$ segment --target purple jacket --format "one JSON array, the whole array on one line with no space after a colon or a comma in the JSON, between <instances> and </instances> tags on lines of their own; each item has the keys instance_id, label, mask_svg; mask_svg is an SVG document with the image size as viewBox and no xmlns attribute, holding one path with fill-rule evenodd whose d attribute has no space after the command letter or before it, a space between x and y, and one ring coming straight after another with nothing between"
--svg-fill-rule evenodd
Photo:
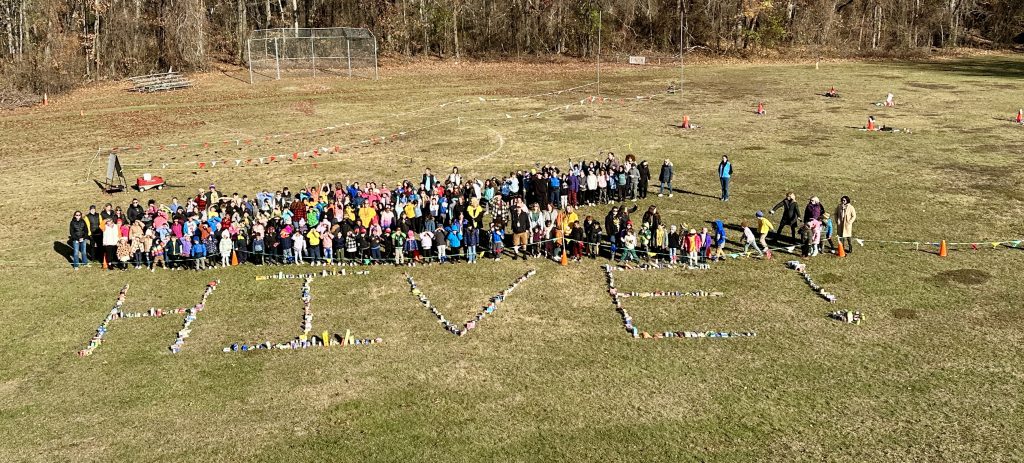
<instances>
[{"instance_id":1,"label":"purple jacket","mask_svg":"<svg viewBox=\"0 0 1024 463\"><path fill-rule=\"evenodd\" d=\"M818 204L808 203L805 209L804 216L804 223L809 222L812 220L821 220L821 218L824 213L824 206L819 202Z\"/></svg>"},{"instance_id":2,"label":"purple jacket","mask_svg":"<svg viewBox=\"0 0 1024 463\"><path fill-rule=\"evenodd\" d=\"M580 180L579 176L573 174L569 176L569 191L579 191L580 184Z\"/></svg>"}]
</instances>

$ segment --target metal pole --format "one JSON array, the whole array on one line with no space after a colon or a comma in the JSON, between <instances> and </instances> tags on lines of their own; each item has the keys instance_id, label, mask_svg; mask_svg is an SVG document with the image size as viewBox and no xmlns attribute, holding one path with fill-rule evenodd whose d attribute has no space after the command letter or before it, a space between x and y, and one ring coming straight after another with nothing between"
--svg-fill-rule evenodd
<instances>
[{"instance_id":1,"label":"metal pole","mask_svg":"<svg viewBox=\"0 0 1024 463\"><path fill-rule=\"evenodd\" d=\"M251 56L251 41L247 40L247 56L248 66L250 78L250 83L252 86L253 82L252 59Z\"/></svg>"},{"instance_id":2,"label":"metal pole","mask_svg":"<svg viewBox=\"0 0 1024 463\"><path fill-rule=\"evenodd\" d=\"M374 65L374 80L378 80L379 76L378 75L378 60L377 53L378 53L376 37L374 35L373 39L373 43Z\"/></svg>"},{"instance_id":3,"label":"metal pole","mask_svg":"<svg viewBox=\"0 0 1024 463\"><path fill-rule=\"evenodd\" d=\"M316 75L316 58L314 44L314 40L315 40L312 34L311 33L310 40L310 44L312 60L313 76L315 79Z\"/></svg>"},{"instance_id":4,"label":"metal pole","mask_svg":"<svg viewBox=\"0 0 1024 463\"><path fill-rule=\"evenodd\" d=\"M350 42L347 38L346 41L347 54L348 70L348 76L352 78L352 72L351 53Z\"/></svg>"},{"instance_id":5,"label":"metal pole","mask_svg":"<svg viewBox=\"0 0 1024 463\"><path fill-rule=\"evenodd\" d=\"M275 49L276 74L277 80L280 80L280 62L279 51L278 40L276 37L274 41Z\"/></svg>"},{"instance_id":6,"label":"metal pole","mask_svg":"<svg viewBox=\"0 0 1024 463\"><path fill-rule=\"evenodd\" d=\"M597 94L599 98L601 96L600 83L601 45L601 35L603 19L603 12L599 10L599 25L598 36L597 59Z\"/></svg>"}]
</instances>

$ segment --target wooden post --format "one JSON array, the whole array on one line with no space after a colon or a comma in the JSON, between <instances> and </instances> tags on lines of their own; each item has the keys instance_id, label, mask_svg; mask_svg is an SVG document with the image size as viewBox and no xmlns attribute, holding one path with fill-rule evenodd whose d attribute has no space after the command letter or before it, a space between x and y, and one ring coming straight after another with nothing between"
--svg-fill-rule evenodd
<instances>
[{"instance_id":1,"label":"wooden post","mask_svg":"<svg viewBox=\"0 0 1024 463\"><path fill-rule=\"evenodd\" d=\"M247 57L250 81L251 86L254 83L253 80L252 62L251 53L251 42L247 40L246 42L247 48Z\"/></svg>"},{"instance_id":2,"label":"wooden post","mask_svg":"<svg viewBox=\"0 0 1024 463\"><path fill-rule=\"evenodd\" d=\"M316 57L314 43L314 38L311 31L310 40L310 44L312 60L313 76L315 79L316 75Z\"/></svg>"},{"instance_id":3,"label":"wooden post","mask_svg":"<svg viewBox=\"0 0 1024 463\"><path fill-rule=\"evenodd\" d=\"M280 61L279 52L278 39L276 38L274 39L275 51L276 77L277 80L280 80Z\"/></svg>"},{"instance_id":4,"label":"wooden post","mask_svg":"<svg viewBox=\"0 0 1024 463\"><path fill-rule=\"evenodd\" d=\"M350 42L347 38L346 41L347 54L348 70L348 76L352 78L352 70L351 55Z\"/></svg>"}]
</instances>

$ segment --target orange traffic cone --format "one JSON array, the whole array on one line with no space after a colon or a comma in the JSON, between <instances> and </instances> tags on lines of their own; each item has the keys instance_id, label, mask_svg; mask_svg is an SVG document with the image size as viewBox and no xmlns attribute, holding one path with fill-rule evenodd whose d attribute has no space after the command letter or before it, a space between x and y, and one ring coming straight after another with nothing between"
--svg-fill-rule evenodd
<instances>
[{"instance_id":1,"label":"orange traffic cone","mask_svg":"<svg viewBox=\"0 0 1024 463\"><path fill-rule=\"evenodd\" d=\"M103 256L102 265L102 269L104 270L108 270L109 266L108 265L108 261L106 252L104 252Z\"/></svg>"},{"instance_id":2,"label":"orange traffic cone","mask_svg":"<svg viewBox=\"0 0 1024 463\"><path fill-rule=\"evenodd\" d=\"M683 129L690 129L691 127L690 123L690 119L688 115L684 115L683 117L682 126Z\"/></svg>"},{"instance_id":3,"label":"orange traffic cone","mask_svg":"<svg viewBox=\"0 0 1024 463\"><path fill-rule=\"evenodd\" d=\"M1016 118L1016 123L1021 124L1019 123L1024 123L1024 109L1019 109Z\"/></svg>"},{"instance_id":4,"label":"orange traffic cone","mask_svg":"<svg viewBox=\"0 0 1024 463\"><path fill-rule=\"evenodd\" d=\"M838 249L837 256L842 258L846 256L846 252L843 244L841 240L840 240L838 244Z\"/></svg>"},{"instance_id":5,"label":"orange traffic cone","mask_svg":"<svg viewBox=\"0 0 1024 463\"><path fill-rule=\"evenodd\" d=\"M231 266L237 266L240 264L239 263L236 252L232 249L231 260Z\"/></svg>"},{"instance_id":6,"label":"orange traffic cone","mask_svg":"<svg viewBox=\"0 0 1024 463\"><path fill-rule=\"evenodd\" d=\"M44 93L43 104L43 106L48 106L48 94L46 93Z\"/></svg>"},{"instance_id":7,"label":"orange traffic cone","mask_svg":"<svg viewBox=\"0 0 1024 463\"><path fill-rule=\"evenodd\" d=\"M939 253L939 257L947 257L948 251L947 244L945 240L940 241Z\"/></svg>"},{"instance_id":8,"label":"orange traffic cone","mask_svg":"<svg viewBox=\"0 0 1024 463\"><path fill-rule=\"evenodd\" d=\"M560 262L562 266L568 266L567 247L567 241L564 237L564 232L560 231L558 233L558 240L561 246L562 253Z\"/></svg>"},{"instance_id":9,"label":"orange traffic cone","mask_svg":"<svg viewBox=\"0 0 1024 463\"><path fill-rule=\"evenodd\" d=\"M876 130L875 122L873 117L869 117L868 120L866 128L868 131L872 131Z\"/></svg>"},{"instance_id":10,"label":"orange traffic cone","mask_svg":"<svg viewBox=\"0 0 1024 463\"><path fill-rule=\"evenodd\" d=\"M759 102L756 110L756 114L760 115L764 115L766 112L764 107L763 102Z\"/></svg>"}]
</instances>

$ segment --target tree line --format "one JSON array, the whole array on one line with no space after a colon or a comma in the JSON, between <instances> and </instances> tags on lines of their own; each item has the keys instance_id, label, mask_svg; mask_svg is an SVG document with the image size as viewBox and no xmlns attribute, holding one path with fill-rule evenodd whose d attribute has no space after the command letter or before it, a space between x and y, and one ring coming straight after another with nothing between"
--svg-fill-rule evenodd
<instances>
[{"instance_id":1,"label":"tree line","mask_svg":"<svg viewBox=\"0 0 1024 463\"><path fill-rule=\"evenodd\" d=\"M590 58L596 55L600 28L603 53L679 53L680 48L718 53L756 53L794 47L820 54L858 55L900 52L928 47L1005 47L1024 43L1024 1L1018 0L0 0L0 69L6 81L38 91L58 92L88 80L139 74L172 67L187 70L201 69L215 60L245 63L245 41L253 28L365 26L378 37L381 54L451 58L495 56L516 57L547 55Z\"/></svg>"}]
</instances>

